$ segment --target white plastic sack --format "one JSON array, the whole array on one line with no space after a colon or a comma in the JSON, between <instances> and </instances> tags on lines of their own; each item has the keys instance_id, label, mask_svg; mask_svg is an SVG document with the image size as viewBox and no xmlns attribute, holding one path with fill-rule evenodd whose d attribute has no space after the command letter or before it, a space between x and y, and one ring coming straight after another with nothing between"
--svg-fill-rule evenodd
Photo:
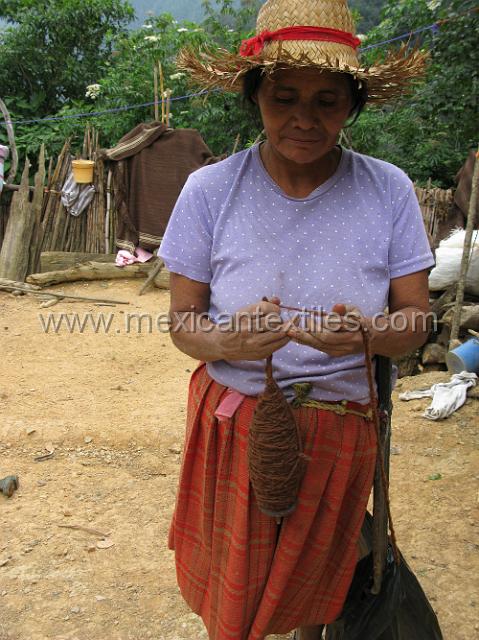
<instances>
[{"instance_id":1,"label":"white plastic sack","mask_svg":"<svg viewBox=\"0 0 479 640\"><path fill-rule=\"evenodd\" d=\"M462 259L464 242L466 233L464 229L456 229L449 237L441 242L436 252L436 266L431 272L429 278L429 289L433 291L441 291L458 282L459 278ZM466 291L474 295L479 295L479 231L474 231L472 241L473 242L466 282Z\"/></svg>"}]
</instances>

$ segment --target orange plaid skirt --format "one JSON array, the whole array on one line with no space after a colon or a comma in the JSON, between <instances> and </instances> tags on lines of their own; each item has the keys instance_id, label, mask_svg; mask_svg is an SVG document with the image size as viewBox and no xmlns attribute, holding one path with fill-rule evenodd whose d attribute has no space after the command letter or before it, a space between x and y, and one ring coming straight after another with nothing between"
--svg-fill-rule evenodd
<instances>
[{"instance_id":1,"label":"orange plaid skirt","mask_svg":"<svg viewBox=\"0 0 479 640\"><path fill-rule=\"evenodd\" d=\"M232 419L219 422L214 415L227 389L210 378L203 364L193 373L190 385L186 440L176 507L170 530L169 547L175 551L177 578L182 595L193 611L202 617L211 640L260 640L273 633L284 634L299 626L331 623L340 615L353 575L357 559L357 543L372 485L376 456L376 439L373 423L357 415L339 416L327 410L307 408L294 409L303 436L304 450L310 461L301 487L297 510L278 526L275 520L259 512L248 478L247 436L257 398L247 396Z\"/></svg>"}]
</instances>

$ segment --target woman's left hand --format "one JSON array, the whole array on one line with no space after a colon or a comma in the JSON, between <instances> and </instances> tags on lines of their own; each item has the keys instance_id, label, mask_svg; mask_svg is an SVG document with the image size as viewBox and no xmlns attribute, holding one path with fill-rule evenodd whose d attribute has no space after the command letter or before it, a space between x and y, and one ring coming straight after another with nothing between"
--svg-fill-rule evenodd
<instances>
[{"instance_id":1,"label":"woman's left hand","mask_svg":"<svg viewBox=\"0 0 479 640\"><path fill-rule=\"evenodd\" d=\"M320 317L311 317L307 319L304 327L292 326L287 333L291 340L297 343L317 349L333 357L339 357L363 353L364 347L361 325L363 323L370 324L357 307L351 305L335 304L331 315Z\"/></svg>"}]
</instances>

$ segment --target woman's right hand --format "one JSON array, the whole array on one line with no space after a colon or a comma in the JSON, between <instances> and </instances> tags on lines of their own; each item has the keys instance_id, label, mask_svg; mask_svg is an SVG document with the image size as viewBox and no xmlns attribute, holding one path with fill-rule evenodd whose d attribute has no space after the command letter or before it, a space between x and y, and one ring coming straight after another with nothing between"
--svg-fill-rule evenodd
<instances>
[{"instance_id":1,"label":"woman's right hand","mask_svg":"<svg viewBox=\"0 0 479 640\"><path fill-rule=\"evenodd\" d=\"M218 324L215 328L215 333L218 337L220 351L224 360L243 360L252 361L264 359L283 347L290 341L287 333L291 326L291 321L284 322L281 317L280 300L273 297L271 301L262 301L242 308L233 315L231 321L226 324Z\"/></svg>"}]
</instances>

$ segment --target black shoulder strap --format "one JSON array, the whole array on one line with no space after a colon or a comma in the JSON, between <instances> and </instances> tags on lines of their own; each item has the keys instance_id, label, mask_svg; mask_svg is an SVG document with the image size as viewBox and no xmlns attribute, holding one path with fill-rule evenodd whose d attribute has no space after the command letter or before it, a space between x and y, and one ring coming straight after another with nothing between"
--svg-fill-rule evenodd
<instances>
[{"instance_id":1,"label":"black shoulder strap","mask_svg":"<svg viewBox=\"0 0 479 640\"><path fill-rule=\"evenodd\" d=\"M385 568L388 545L388 521L387 508L382 487L380 466L377 462L374 484L373 519L373 550L374 572L374 584L372 592L376 594L380 592L384 567ZM376 356L376 378L380 418L380 426L381 440L378 444L382 449L386 473L389 481L391 433L392 393L392 361L388 358L381 356Z\"/></svg>"}]
</instances>

